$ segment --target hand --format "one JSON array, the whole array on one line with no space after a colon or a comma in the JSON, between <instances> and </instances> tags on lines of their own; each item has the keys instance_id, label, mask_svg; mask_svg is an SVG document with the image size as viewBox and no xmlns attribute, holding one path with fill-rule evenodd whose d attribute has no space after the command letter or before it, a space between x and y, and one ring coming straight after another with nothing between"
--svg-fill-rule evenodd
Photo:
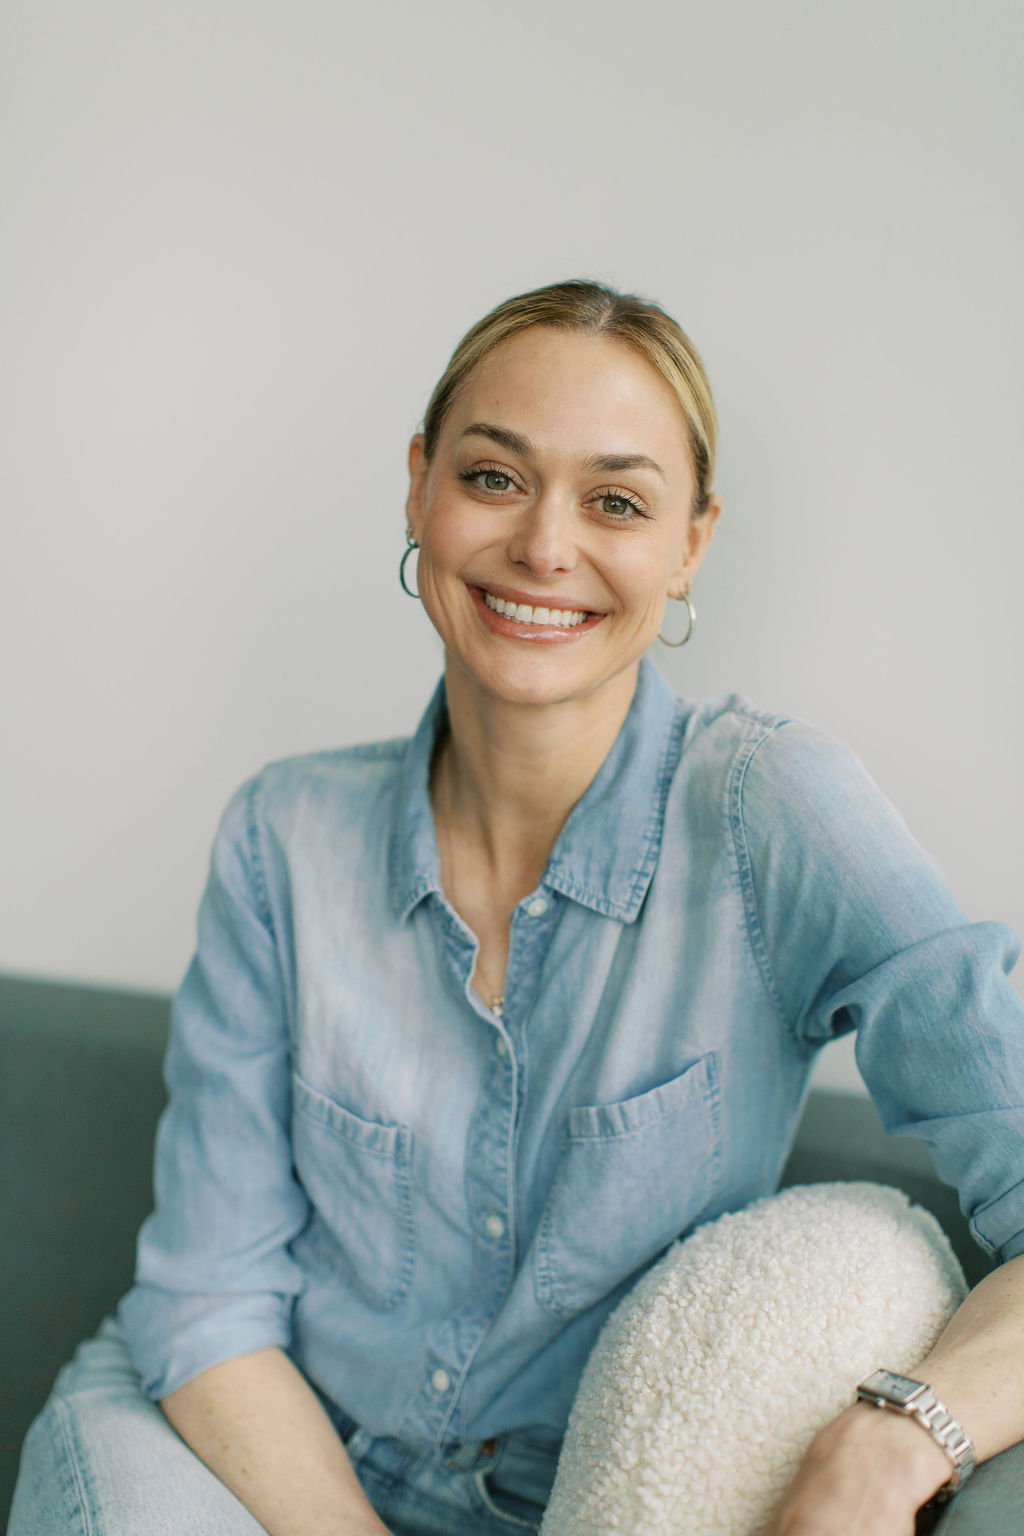
<instances>
[{"instance_id":1,"label":"hand","mask_svg":"<svg viewBox=\"0 0 1024 1536\"><path fill-rule=\"evenodd\" d=\"M761 1536L914 1536L917 1511L950 1477L950 1462L919 1425L897 1414L861 1404L846 1410L814 1438L794 1479L776 1507Z\"/></svg>"}]
</instances>

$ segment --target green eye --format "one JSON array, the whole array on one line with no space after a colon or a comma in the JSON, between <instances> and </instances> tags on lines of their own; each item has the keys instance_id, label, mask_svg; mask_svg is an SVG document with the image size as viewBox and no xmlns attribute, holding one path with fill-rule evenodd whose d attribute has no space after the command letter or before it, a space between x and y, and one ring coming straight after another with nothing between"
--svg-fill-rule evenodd
<instances>
[{"instance_id":1,"label":"green eye","mask_svg":"<svg viewBox=\"0 0 1024 1536\"><path fill-rule=\"evenodd\" d=\"M608 495L602 498L602 505L605 512L613 516L627 516L635 510L634 505L622 496Z\"/></svg>"},{"instance_id":2,"label":"green eye","mask_svg":"<svg viewBox=\"0 0 1024 1536\"><path fill-rule=\"evenodd\" d=\"M510 484L510 477L499 472L489 471L484 476L486 488L491 491L500 492L507 490Z\"/></svg>"}]
</instances>

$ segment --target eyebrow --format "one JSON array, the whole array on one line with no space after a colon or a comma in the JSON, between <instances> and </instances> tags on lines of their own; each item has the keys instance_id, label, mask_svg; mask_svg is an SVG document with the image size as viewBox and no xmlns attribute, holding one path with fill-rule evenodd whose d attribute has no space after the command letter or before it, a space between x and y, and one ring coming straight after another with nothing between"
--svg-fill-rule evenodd
<instances>
[{"instance_id":1,"label":"eyebrow","mask_svg":"<svg viewBox=\"0 0 1024 1536\"><path fill-rule=\"evenodd\" d=\"M534 445L525 436L510 429L484 422L474 422L460 432L460 439L470 435L476 435L489 438L508 450L522 457L532 457L535 453ZM653 470L667 482L667 477L662 467L648 455L637 453L592 455L583 462L583 469L613 472L639 468Z\"/></svg>"}]
</instances>

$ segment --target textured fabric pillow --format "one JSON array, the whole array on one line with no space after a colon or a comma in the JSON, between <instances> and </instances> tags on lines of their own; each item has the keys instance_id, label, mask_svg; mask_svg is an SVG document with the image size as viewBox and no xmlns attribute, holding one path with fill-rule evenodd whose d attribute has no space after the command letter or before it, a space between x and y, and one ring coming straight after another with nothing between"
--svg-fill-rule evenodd
<instances>
[{"instance_id":1,"label":"textured fabric pillow","mask_svg":"<svg viewBox=\"0 0 1024 1536\"><path fill-rule=\"evenodd\" d=\"M966 1292L962 1271L937 1221L896 1189L864 1182L796 1186L708 1224L670 1248L609 1316L584 1371L571 1416L541 1536L757 1536L816 1431L853 1401L855 1385L880 1365L908 1375L932 1347Z\"/></svg>"}]
</instances>

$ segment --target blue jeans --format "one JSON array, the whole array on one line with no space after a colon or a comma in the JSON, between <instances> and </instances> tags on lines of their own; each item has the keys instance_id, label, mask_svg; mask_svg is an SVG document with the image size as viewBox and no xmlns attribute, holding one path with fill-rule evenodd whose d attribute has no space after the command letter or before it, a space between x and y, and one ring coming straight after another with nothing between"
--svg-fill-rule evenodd
<instances>
[{"instance_id":1,"label":"blue jeans","mask_svg":"<svg viewBox=\"0 0 1024 1536\"><path fill-rule=\"evenodd\" d=\"M58 1376L52 1396L27 1437L7 1536L258 1536L264 1528L179 1438L156 1405L146 1398L117 1324L109 1319ZM394 1536L509 1536L538 1529L554 1472L554 1460L512 1437L487 1452L470 1447L450 1464L439 1457L420 1456L393 1440L375 1439L348 1421L337 1422L368 1499ZM1005 1536L1024 1529L1024 1444L982 1465L932 1530L936 1536Z\"/></svg>"},{"instance_id":2,"label":"blue jeans","mask_svg":"<svg viewBox=\"0 0 1024 1536\"><path fill-rule=\"evenodd\" d=\"M109 1318L60 1373L50 1399L27 1436L7 1536L245 1536L263 1536L263 1527L175 1433L156 1404L147 1399L117 1323ZM422 1456L393 1440L375 1439L349 1421L336 1422L371 1504L394 1536L510 1536L538 1529L554 1473L555 1458L511 1437L486 1450L468 1446L451 1464L439 1456Z\"/></svg>"}]
</instances>

